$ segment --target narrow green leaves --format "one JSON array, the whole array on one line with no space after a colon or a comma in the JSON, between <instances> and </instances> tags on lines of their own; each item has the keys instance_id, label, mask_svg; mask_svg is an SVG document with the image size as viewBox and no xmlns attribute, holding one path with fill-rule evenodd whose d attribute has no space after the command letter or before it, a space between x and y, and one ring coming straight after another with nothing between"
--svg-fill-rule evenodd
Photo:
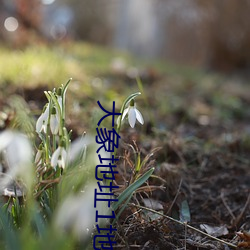
<instances>
[{"instance_id":1,"label":"narrow green leaves","mask_svg":"<svg viewBox=\"0 0 250 250\"><path fill-rule=\"evenodd\" d=\"M132 184L128 187L120 194L118 198L118 202L114 203L113 204L112 208L114 209L112 210L117 210L118 208L122 203L125 200L135 191L143 184L145 183L152 174L154 172L154 168L151 168L143 175L139 178Z\"/></svg>"}]
</instances>

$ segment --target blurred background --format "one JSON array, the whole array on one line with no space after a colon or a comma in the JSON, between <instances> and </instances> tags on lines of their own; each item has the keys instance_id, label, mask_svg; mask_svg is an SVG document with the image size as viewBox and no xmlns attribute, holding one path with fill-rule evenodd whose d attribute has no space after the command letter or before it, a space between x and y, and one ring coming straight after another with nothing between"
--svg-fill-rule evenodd
<instances>
[{"instance_id":1,"label":"blurred background","mask_svg":"<svg viewBox=\"0 0 250 250\"><path fill-rule=\"evenodd\" d=\"M148 164L156 167L158 178L154 185L164 185L166 192L157 194L154 199L160 200L168 214L172 208L180 213L183 206L182 196L185 192L190 208L193 224L208 223L208 225L227 225L230 232L225 239L235 242L235 229L250 228L249 216L250 116L250 0L0 0L0 131L13 128L29 134L47 101L43 91L53 90L66 82L72 77L67 93L65 125L71 134L72 140L87 133L96 135L96 124L104 114L97 104L97 99L108 110L114 100L116 109L119 110L124 100L133 93L140 91L143 95L136 97L136 105L144 117L145 125L136 124L135 129L130 129L126 118L121 133L122 142L118 152L122 160L118 163L124 187L132 181L131 172L137 173L133 163L136 158L135 166L142 159L142 165L146 168L145 159L150 159ZM138 221L135 226L126 227L117 235L126 237L122 244L130 238L133 245L140 238L147 239L140 245L153 249L161 249L148 246L148 242L155 244L155 232L152 240L145 236L146 230L142 229L143 237L138 237ZM172 233L172 224L158 227L158 221L156 226L167 235L164 239L170 239L168 232ZM136 213L131 209L122 220L126 224ZM178 227L175 234L179 239L181 249L184 236ZM17 231L26 234L19 239L30 239L30 230L21 230ZM43 243L56 242L53 234L45 233L50 238ZM195 236L189 242L197 243L204 240ZM150 233L153 224L150 217ZM192 249L196 249L198 245L194 245Z\"/></svg>"},{"instance_id":2,"label":"blurred background","mask_svg":"<svg viewBox=\"0 0 250 250\"><path fill-rule=\"evenodd\" d=\"M0 0L0 39L10 46L19 48L30 43L55 42L69 40L80 40L116 48L131 52L136 56L144 58L154 58L166 59L178 63L198 66L221 71L241 71L248 72L250 61L250 0L212 0L208 1L200 0L118 0L12 0Z\"/></svg>"}]
</instances>

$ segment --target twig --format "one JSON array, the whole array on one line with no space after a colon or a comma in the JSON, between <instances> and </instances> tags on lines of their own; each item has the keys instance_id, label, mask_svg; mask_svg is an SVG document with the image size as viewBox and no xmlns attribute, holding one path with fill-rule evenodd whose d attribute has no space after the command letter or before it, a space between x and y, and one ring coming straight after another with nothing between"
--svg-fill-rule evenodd
<instances>
[{"instance_id":1,"label":"twig","mask_svg":"<svg viewBox=\"0 0 250 250\"><path fill-rule=\"evenodd\" d=\"M229 246L233 248L237 248L237 246L233 244L217 238L206 233L200 230L189 225L185 222L182 222L172 218L173 217L168 216L154 210L140 205L137 205L133 203L128 205L132 206L149 211L162 216L170 220L187 227L188 228L198 232L212 239L220 242Z\"/></svg>"},{"instance_id":2,"label":"twig","mask_svg":"<svg viewBox=\"0 0 250 250\"><path fill-rule=\"evenodd\" d=\"M249 205L250 201L250 194L248 194L248 197L243 209L242 209L241 213L237 216L237 219L236 217L234 221L233 221L235 226L237 226L238 222L239 223L247 209Z\"/></svg>"},{"instance_id":3,"label":"twig","mask_svg":"<svg viewBox=\"0 0 250 250\"><path fill-rule=\"evenodd\" d=\"M178 189L174 198L169 208L168 209L167 213L165 214L169 214L171 212L172 208L175 203L178 196L179 195L182 184L182 179L181 179L179 184Z\"/></svg>"},{"instance_id":4,"label":"twig","mask_svg":"<svg viewBox=\"0 0 250 250\"><path fill-rule=\"evenodd\" d=\"M114 245L113 248L122 248L127 247L127 245ZM136 248L140 248L143 246L139 245L130 245L130 247Z\"/></svg>"},{"instance_id":5,"label":"twig","mask_svg":"<svg viewBox=\"0 0 250 250\"><path fill-rule=\"evenodd\" d=\"M38 198L41 194L43 192L47 189L53 186L53 184L58 183L59 183L60 179L61 178L57 178L53 180L47 180L50 182L46 183L41 183L40 181L38 188L41 184L45 184L45 186L38 192L33 196L36 198Z\"/></svg>"},{"instance_id":6,"label":"twig","mask_svg":"<svg viewBox=\"0 0 250 250\"><path fill-rule=\"evenodd\" d=\"M185 234L184 245L184 249L186 250L187 248L187 222L184 222L185 230Z\"/></svg>"},{"instance_id":7,"label":"twig","mask_svg":"<svg viewBox=\"0 0 250 250\"><path fill-rule=\"evenodd\" d=\"M233 213L229 206L228 205L226 201L224 196L224 192L222 190L220 197L221 195L221 199L224 205L228 211L231 216L234 222L236 219L236 218Z\"/></svg>"}]
</instances>

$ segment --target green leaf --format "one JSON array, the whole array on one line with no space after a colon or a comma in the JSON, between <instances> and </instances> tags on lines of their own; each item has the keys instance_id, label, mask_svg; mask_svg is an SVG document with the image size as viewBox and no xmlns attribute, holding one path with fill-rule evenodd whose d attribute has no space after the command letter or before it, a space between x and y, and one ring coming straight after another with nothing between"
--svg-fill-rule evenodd
<instances>
[{"instance_id":1,"label":"green leaf","mask_svg":"<svg viewBox=\"0 0 250 250\"><path fill-rule=\"evenodd\" d=\"M136 162L136 167L135 170L137 174L140 170L142 165L141 166L141 161L140 152L138 152Z\"/></svg>"},{"instance_id":2,"label":"green leaf","mask_svg":"<svg viewBox=\"0 0 250 250\"><path fill-rule=\"evenodd\" d=\"M21 250L21 247L18 236L16 232L13 227L12 228L8 220L8 215L1 208L0 211L0 228L2 229L5 240L6 245L6 249L9 250Z\"/></svg>"},{"instance_id":3,"label":"green leaf","mask_svg":"<svg viewBox=\"0 0 250 250\"><path fill-rule=\"evenodd\" d=\"M117 221L121 214L123 212L131 198L132 198L133 194L132 192L124 203L122 207L119 211L114 220L112 223L113 224Z\"/></svg>"},{"instance_id":4,"label":"green leaf","mask_svg":"<svg viewBox=\"0 0 250 250\"><path fill-rule=\"evenodd\" d=\"M180 213L179 217L180 215L180 221L183 222L190 222L191 218L189 206L187 200L183 200L181 203L181 207L179 213Z\"/></svg>"},{"instance_id":5,"label":"green leaf","mask_svg":"<svg viewBox=\"0 0 250 250\"><path fill-rule=\"evenodd\" d=\"M65 95L69 84L72 80L72 79L71 77L63 87L62 91L62 95L66 96Z\"/></svg>"},{"instance_id":6,"label":"green leaf","mask_svg":"<svg viewBox=\"0 0 250 250\"><path fill-rule=\"evenodd\" d=\"M45 230L46 229L45 226L45 222L41 214L39 213L41 212L35 211L34 210L33 219L34 223L36 226L37 231L39 236L42 237L40 236L44 236Z\"/></svg>"},{"instance_id":7,"label":"green leaf","mask_svg":"<svg viewBox=\"0 0 250 250\"><path fill-rule=\"evenodd\" d=\"M139 92L135 92L137 93L131 94L131 95L127 97L122 106L120 113L124 114L123 113L123 112L127 104L133 99L139 95L141 95L141 93Z\"/></svg>"},{"instance_id":8,"label":"green leaf","mask_svg":"<svg viewBox=\"0 0 250 250\"><path fill-rule=\"evenodd\" d=\"M143 175L139 178L132 184L129 186L119 195L117 203L116 201L112 206L113 210L117 210L118 208L122 203L122 202L130 196L133 197L130 195L143 184L145 183L152 174L154 172L154 168L151 168Z\"/></svg>"}]
</instances>

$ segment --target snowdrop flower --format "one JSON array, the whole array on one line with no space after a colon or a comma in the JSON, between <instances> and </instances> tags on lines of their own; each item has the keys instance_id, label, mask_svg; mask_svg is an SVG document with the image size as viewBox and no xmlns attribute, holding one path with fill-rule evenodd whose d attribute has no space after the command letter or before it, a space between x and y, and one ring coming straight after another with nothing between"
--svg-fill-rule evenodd
<instances>
[{"instance_id":1,"label":"snowdrop flower","mask_svg":"<svg viewBox=\"0 0 250 250\"><path fill-rule=\"evenodd\" d=\"M58 166L63 169L64 169L66 164L67 158L67 153L64 147L63 143L62 142L54 152L52 155L51 160L51 165L55 170L56 166Z\"/></svg>"},{"instance_id":2,"label":"snowdrop flower","mask_svg":"<svg viewBox=\"0 0 250 250\"><path fill-rule=\"evenodd\" d=\"M1 182L1 188L7 185L11 182L18 177L21 177L27 186L30 186L33 180L32 163L32 155L33 157L32 148L30 142L27 137L23 134L15 132L8 130L0 133L0 152L2 152L8 168L7 173L4 178Z\"/></svg>"},{"instance_id":3,"label":"snowdrop flower","mask_svg":"<svg viewBox=\"0 0 250 250\"><path fill-rule=\"evenodd\" d=\"M50 121L50 129L52 134L55 135L58 133L59 129L60 122L59 121L58 113L55 107L53 107L51 112Z\"/></svg>"},{"instance_id":4,"label":"snowdrop flower","mask_svg":"<svg viewBox=\"0 0 250 250\"><path fill-rule=\"evenodd\" d=\"M44 109L41 115L38 119L36 125L36 132L39 133L43 131L45 134L47 131L47 127L49 116L49 104L47 104Z\"/></svg>"},{"instance_id":5,"label":"snowdrop flower","mask_svg":"<svg viewBox=\"0 0 250 250\"><path fill-rule=\"evenodd\" d=\"M87 147L91 145L92 144L96 145L96 144L95 140L91 137L86 135L83 136L78 138L72 142L69 148L68 153L68 160L69 164L73 163L75 161L80 159L84 160L86 159L86 155ZM96 166L98 164L97 162Z\"/></svg>"},{"instance_id":6,"label":"snowdrop flower","mask_svg":"<svg viewBox=\"0 0 250 250\"><path fill-rule=\"evenodd\" d=\"M94 228L95 224L96 210L101 214L109 214L110 212L109 208L106 206L105 202L97 202L97 207L98 208L94 209L94 201L93 196L95 188L99 188L96 183L90 183L80 194L76 195L69 195L63 202L59 207L56 214L54 224L61 232L68 233L72 233L76 237L81 240L91 239L91 234ZM105 219L99 219L98 222L99 225L105 223Z\"/></svg>"},{"instance_id":7,"label":"snowdrop flower","mask_svg":"<svg viewBox=\"0 0 250 250\"><path fill-rule=\"evenodd\" d=\"M127 114L128 114L128 120L131 127L134 128L136 120L137 120L142 124L144 124L144 120L141 113L140 112L135 106L135 104L133 98L130 102L130 103L129 107L125 109L122 116L122 120L124 119Z\"/></svg>"}]
</instances>

